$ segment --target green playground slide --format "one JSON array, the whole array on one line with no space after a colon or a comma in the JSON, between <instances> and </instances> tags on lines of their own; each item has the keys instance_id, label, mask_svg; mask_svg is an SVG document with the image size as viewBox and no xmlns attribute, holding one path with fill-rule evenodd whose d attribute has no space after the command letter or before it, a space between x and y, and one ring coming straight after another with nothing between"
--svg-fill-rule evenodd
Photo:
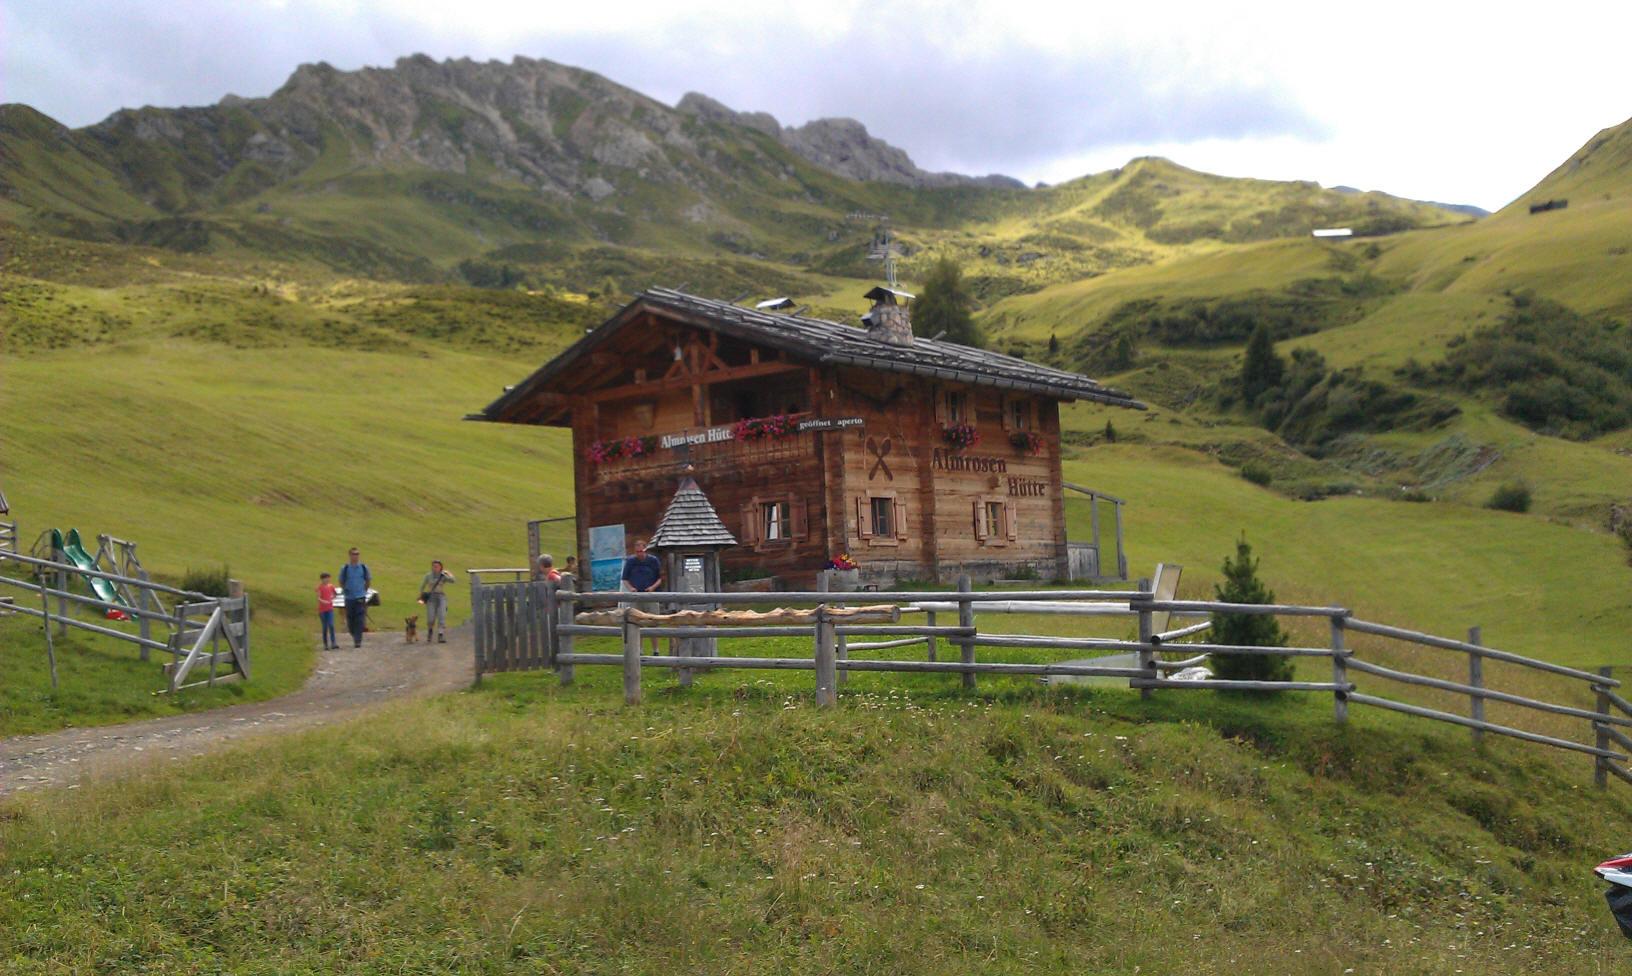
<instances>
[{"instance_id":1,"label":"green playground slide","mask_svg":"<svg viewBox=\"0 0 1632 976\"><path fill-rule=\"evenodd\" d=\"M65 541L59 529L52 529L52 545L58 550L64 553L68 560L82 570L98 570L95 561L85 550L77 529L70 529ZM87 581L98 598L105 602L125 606L129 605L120 595L110 580L92 576L85 576Z\"/></svg>"}]
</instances>

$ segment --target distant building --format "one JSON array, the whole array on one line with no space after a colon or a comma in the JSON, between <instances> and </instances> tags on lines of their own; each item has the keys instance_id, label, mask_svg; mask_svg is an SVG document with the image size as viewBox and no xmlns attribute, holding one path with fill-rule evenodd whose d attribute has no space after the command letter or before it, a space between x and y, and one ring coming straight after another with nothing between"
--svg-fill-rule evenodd
<instances>
[{"instance_id":1,"label":"distant building","mask_svg":"<svg viewBox=\"0 0 1632 976\"><path fill-rule=\"evenodd\" d=\"M1347 238L1352 236L1353 232L1351 228L1326 228L1312 230L1312 236L1315 238L1327 239L1328 238Z\"/></svg>"},{"instance_id":2,"label":"distant building","mask_svg":"<svg viewBox=\"0 0 1632 976\"><path fill-rule=\"evenodd\" d=\"M953 343L912 336L907 293L880 287L867 294L875 303L861 327L746 308L666 289L649 290L471 419L572 428L578 552L590 555L595 586L616 586L615 563L625 543L652 536L678 484L692 476L738 542L720 554L726 579L770 575L786 585L807 586L833 555L848 553L867 579L917 578L944 582L965 571L980 579L1036 573L1046 579L1068 576L1068 550L1062 494L1059 404L1084 399L1143 410L1134 399L1080 375Z\"/></svg>"}]
</instances>

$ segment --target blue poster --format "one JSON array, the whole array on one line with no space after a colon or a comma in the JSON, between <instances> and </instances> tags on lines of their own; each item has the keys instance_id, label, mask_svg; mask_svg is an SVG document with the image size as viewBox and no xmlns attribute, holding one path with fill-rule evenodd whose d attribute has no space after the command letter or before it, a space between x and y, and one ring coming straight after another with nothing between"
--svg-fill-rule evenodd
<instances>
[{"instance_id":1,"label":"blue poster","mask_svg":"<svg viewBox=\"0 0 1632 976\"><path fill-rule=\"evenodd\" d=\"M624 525L620 524L593 526L589 529L591 589L597 591L620 590L623 565L626 558Z\"/></svg>"}]
</instances>

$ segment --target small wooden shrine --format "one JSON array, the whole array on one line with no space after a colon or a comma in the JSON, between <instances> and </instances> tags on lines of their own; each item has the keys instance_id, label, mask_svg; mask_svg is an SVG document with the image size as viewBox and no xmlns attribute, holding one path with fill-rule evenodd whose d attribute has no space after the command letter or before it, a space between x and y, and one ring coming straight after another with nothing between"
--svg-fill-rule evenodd
<instances>
[{"instance_id":1,"label":"small wooden shrine","mask_svg":"<svg viewBox=\"0 0 1632 976\"><path fill-rule=\"evenodd\" d=\"M1059 405L1086 399L1140 410L1144 405L1089 378L989 351L912 335L907 293L880 287L867 294L874 303L860 327L711 300L668 289L651 289L470 419L571 428L578 542L595 588L615 587L624 549L655 534L668 502L688 476L711 501L738 544L719 553L724 580L761 576L806 588L835 555L849 555L865 580L921 579L944 582L966 572L978 579L1034 574L1047 580L1067 577L1068 565L1061 471Z\"/></svg>"}]
</instances>

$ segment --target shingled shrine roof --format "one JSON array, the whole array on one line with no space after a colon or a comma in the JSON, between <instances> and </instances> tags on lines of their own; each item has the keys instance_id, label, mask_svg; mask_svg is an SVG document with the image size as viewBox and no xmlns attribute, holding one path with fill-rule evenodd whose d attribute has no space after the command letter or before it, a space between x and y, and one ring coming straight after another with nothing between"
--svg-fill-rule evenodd
<instances>
[{"instance_id":1,"label":"shingled shrine roof","mask_svg":"<svg viewBox=\"0 0 1632 976\"><path fill-rule=\"evenodd\" d=\"M1015 357L945 341L914 337L909 345L888 343L864 329L827 320L747 308L666 288L651 288L639 295L622 310L468 420L506 421L536 393L548 391L555 380L571 375L577 362L643 312L651 311L691 325L785 352L796 359L817 364L853 366L924 376L947 381L1021 391L1066 400L1088 400L1142 410L1145 404L1083 375L1032 363Z\"/></svg>"},{"instance_id":2,"label":"shingled shrine roof","mask_svg":"<svg viewBox=\"0 0 1632 976\"><path fill-rule=\"evenodd\" d=\"M693 478L688 476L684 480L662 516L656 531L648 542L650 549L666 549L733 546L737 541L720 519L712 506Z\"/></svg>"}]
</instances>

